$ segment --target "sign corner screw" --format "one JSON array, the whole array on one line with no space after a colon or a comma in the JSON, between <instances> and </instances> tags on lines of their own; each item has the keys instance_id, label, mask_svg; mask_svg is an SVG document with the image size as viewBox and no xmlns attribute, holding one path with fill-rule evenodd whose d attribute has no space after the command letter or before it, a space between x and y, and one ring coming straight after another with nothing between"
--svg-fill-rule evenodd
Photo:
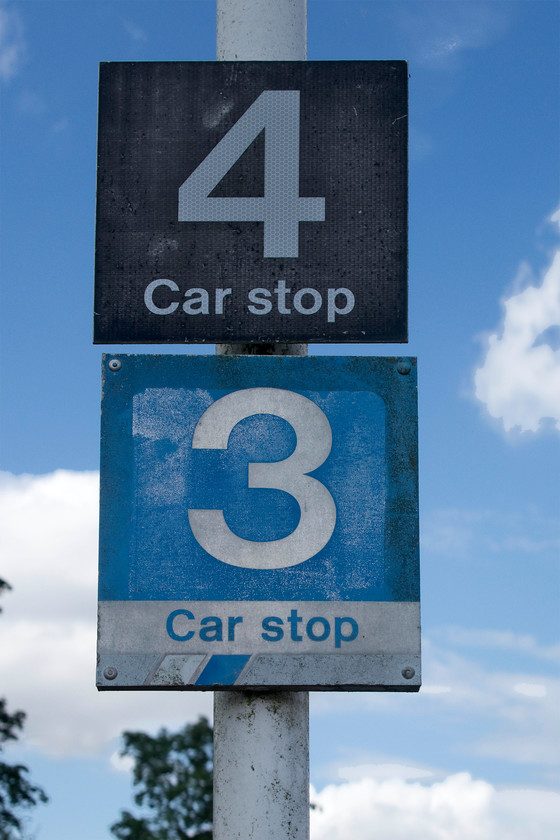
<instances>
[{"instance_id":1,"label":"sign corner screw","mask_svg":"<svg viewBox=\"0 0 560 840\"><path fill-rule=\"evenodd\" d=\"M401 671L402 677L408 680L409 680L413 678L415 674L415 672L414 668L410 667L406 667Z\"/></svg>"},{"instance_id":2,"label":"sign corner screw","mask_svg":"<svg viewBox=\"0 0 560 840\"><path fill-rule=\"evenodd\" d=\"M397 363L397 369L400 375L406 375L410 372L411 368L411 364L409 359L405 358L400 358Z\"/></svg>"},{"instance_id":3,"label":"sign corner screw","mask_svg":"<svg viewBox=\"0 0 560 840\"><path fill-rule=\"evenodd\" d=\"M117 359L111 359L108 364L109 369L112 371L116 371L120 370L121 366L121 361Z\"/></svg>"},{"instance_id":4,"label":"sign corner screw","mask_svg":"<svg viewBox=\"0 0 560 840\"><path fill-rule=\"evenodd\" d=\"M109 680L113 680L117 677L118 673L117 669L114 667L110 666L106 668L105 669L103 673L105 679Z\"/></svg>"}]
</instances>

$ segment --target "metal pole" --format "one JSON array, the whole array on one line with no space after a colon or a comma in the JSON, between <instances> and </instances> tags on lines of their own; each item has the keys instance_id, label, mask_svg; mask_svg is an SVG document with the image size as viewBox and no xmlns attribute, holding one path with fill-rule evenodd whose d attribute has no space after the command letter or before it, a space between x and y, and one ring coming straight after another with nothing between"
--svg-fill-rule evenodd
<instances>
[{"instance_id":1,"label":"metal pole","mask_svg":"<svg viewBox=\"0 0 560 840\"><path fill-rule=\"evenodd\" d=\"M307 0L217 0L217 60L253 60L307 60ZM223 355L284 355L307 356L307 344L272 343L264 344L235 344L216 344L216 353Z\"/></svg>"},{"instance_id":2,"label":"metal pole","mask_svg":"<svg viewBox=\"0 0 560 840\"><path fill-rule=\"evenodd\" d=\"M307 692L224 692L214 693L214 840L309 840L309 696ZM217 60L306 60L306 0L217 0ZM307 344L238 344L216 344L217 354L286 355L307 356Z\"/></svg>"},{"instance_id":3,"label":"metal pole","mask_svg":"<svg viewBox=\"0 0 560 840\"><path fill-rule=\"evenodd\" d=\"M303 60L307 59L306 0L217 0L217 60Z\"/></svg>"},{"instance_id":4,"label":"metal pole","mask_svg":"<svg viewBox=\"0 0 560 840\"><path fill-rule=\"evenodd\" d=\"M309 840L309 793L308 692L272 692L265 694L246 692L215 692L214 699L214 840Z\"/></svg>"}]
</instances>

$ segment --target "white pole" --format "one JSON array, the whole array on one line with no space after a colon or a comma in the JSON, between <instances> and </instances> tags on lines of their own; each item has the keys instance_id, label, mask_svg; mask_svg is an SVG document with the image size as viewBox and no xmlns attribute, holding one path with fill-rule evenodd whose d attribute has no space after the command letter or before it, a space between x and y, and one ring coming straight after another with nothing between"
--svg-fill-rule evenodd
<instances>
[{"instance_id":1,"label":"white pole","mask_svg":"<svg viewBox=\"0 0 560 840\"><path fill-rule=\"evenodd\" d=\"M307 692L224 692L214 693L214 811L213 840L309 840L309 696ZM217 60L306 60L306 0L217 0ZM307 344L217 344L217 354L250 354L307 355Z\"/></svg>"},{"instance_id":2,"label":"white pole","mask_svg":"<svg viewBox=\"0 0 560 840\"><path fill-rule=\"evenodd\" d=\"M307 0L217 0L217 60L257 61L262 60L307 60ZM307 345L281 342L260 345L240 343L216 345L216 353L222 355L284 355L307 356Z\"/></svg>"},{"instance_id":3,"label":"white pole","mask_svg":"<svg viewBox=\"0 0 560 840\"><path fill-rule=\"evenodd\" d=\"M306 0L217 0L217 60L305 60L307 56L306 7Z\"/></svg>"},{"instance_id":4,"label":"white pole","mask_svg":"<svg viewBox=\"0 0 560 840\"><path fill-rule=\"evenodd\" d=\"M246 692L216 692L214 696L214 840L309 840L309 793L308 692L272 692L265 694Z\"/></svg>"}]
</instances>

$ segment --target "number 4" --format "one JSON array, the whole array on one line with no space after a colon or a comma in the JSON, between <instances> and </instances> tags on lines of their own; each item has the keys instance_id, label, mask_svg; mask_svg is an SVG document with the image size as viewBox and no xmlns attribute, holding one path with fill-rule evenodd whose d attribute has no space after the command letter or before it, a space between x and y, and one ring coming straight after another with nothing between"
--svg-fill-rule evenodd
<instances>
[{"instance_id":1,"label":"number 4","mask_svg":"<svg viewBox=\"0 0 560 840\"><path fill-rule=\"evenodd\" d=\"M305 198L299 196L300 91L264 91L225 135L181 186L179 190L179 221L203 222L260 221L264 222L264 257L299 257L299 222L325 220L325 201L323 197ZM211 193L235 163L264 129L265 135L264 197L209 197Z\"/></svg>"}]
</instances>

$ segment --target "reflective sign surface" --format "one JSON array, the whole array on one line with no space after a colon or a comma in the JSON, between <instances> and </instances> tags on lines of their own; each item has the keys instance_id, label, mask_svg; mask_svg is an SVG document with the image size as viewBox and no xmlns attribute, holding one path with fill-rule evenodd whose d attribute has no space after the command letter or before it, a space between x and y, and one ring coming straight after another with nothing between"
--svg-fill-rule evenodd
<instances>
[{"instance_id":1,"label":"reflective sign surface","mask_svg":"<svg viewBox=\"0 0 560 840\"><path fill-rule=\"evenodd\" d=\"M94 338L97 343L160 343L262 341L406 342L407 338L407 64L402 61L336 62L179 62L103 63L100 68Z\"/></svg>"}]
</instances>

